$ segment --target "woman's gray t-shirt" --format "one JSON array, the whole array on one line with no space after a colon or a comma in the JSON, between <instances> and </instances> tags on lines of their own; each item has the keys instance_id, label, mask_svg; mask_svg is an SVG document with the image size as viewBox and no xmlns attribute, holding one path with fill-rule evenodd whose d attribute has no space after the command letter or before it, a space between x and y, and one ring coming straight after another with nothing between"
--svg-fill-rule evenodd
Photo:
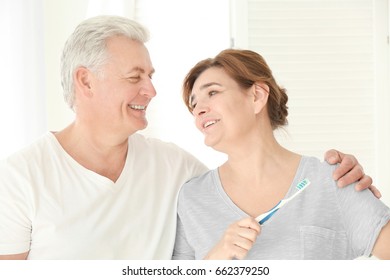
<instances>
[{"instance_id":1,"label":"woman's gray t-shirt","mask_svg":"<svg viewBox=\"0 0 390 280\"><path fill-rule=\"evenodd\" d=\"M368 190L357 192L351 185L340 189L332 178L332 174L336 166L321 162L316 158L303 156L294 179L285 198L291 197L297 190L295 186L306 178L312 183L295 198L279 210L262 226L262 230L254 245L247 255L247 259L352 259L362 256L369 256L381 229L390 219L390 209L378 199ZM235 205L225 192L219 179L218 170L214 169L187 182L180 191L178 205L178 220L177 233L173 259L202 259L218 243L228 226L248 215Z\"/></svg>"}]
</instances>

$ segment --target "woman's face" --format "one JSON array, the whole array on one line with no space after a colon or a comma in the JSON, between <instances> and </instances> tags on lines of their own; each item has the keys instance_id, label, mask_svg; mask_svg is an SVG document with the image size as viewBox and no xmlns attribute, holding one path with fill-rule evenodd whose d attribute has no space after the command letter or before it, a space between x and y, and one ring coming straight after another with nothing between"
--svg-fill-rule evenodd
<instances>
[{"instance_id":1,"label":"woman's face","mask_svg":"<svg viewBox=\"0 0 390 280\"><path fill-rule=\"evenodd\" d=\"M193 113L197 128L205 135L205 144L219 151L225 152L234 145L240 144L245 136L251 132L256 124L256 114L254 108L254 97L252 93L253 87L246 90L241 88L222 68L214 67L206 70L201 74L195 82L191 93L190 102L193 109Z\"/></svg>"}]
</instances>

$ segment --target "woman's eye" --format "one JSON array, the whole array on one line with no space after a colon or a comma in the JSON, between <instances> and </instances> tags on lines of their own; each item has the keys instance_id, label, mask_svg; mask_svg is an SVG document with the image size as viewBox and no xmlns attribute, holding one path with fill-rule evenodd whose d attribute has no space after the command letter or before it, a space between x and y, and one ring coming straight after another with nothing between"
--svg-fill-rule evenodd
<instances>
[{"instance_id":1,"label":"woman's eye","mask_svg":"<svg viewBox=\"0 0 390 280\"><path fill-rule=\"evenodd\" d=\"M211 96L215 95L220 91L215 90L211 90L210 92L209 90L209 96Z\"/></svg>"},{"instance_id":2,"label":"woman's eye","mask_svg":"<svg viewBox=\"0 0 390 280\"><path fill-rule=\"evenodd\" d=\"M192 110L195 109L195 108L197 104L198 103L194 103L190 104L190 107Z\"/></svg>"}]
</instances>

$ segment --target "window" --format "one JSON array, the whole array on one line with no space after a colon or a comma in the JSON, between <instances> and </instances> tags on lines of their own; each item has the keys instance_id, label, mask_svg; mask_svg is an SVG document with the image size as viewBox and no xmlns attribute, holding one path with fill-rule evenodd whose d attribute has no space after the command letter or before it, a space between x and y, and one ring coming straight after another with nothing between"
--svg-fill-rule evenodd
<instances>
[{"instance_id":1,"label":"window","mask_svg":"<svg viewBox=\"0 0 390 280\"><path fill-rule=\"evenodd\" d=\"M2 1L0 23L4 27L2 35L4 39L0 47L0 53L2 64L0 72L3 99L0 105L0 125L2 132L0 151L0 158L3 158L31 142L41 135L45 130L45 109L43 63L43 33L42 4L40 0L33 3L19 0Z\"/></svg>"}]
</instances>

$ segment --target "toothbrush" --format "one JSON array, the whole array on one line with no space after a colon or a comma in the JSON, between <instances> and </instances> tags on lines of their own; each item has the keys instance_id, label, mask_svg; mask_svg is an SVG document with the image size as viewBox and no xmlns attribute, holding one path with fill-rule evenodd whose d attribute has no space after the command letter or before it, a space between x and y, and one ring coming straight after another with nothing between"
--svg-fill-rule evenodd
<instances>
[{"instance_id":1,"label":"toothbrush","mask_svg":"<svg viewBox=\"0 0 390 280\"><path fill-rule=\"evenodd\" d=\"M262 214L256 218L260 225L262 225L274 214L283 206L293 199L300 193L309 185L310 185L310 181L307 179L305 179L299 183L296 187L298 190L295 194L288 198L284 199L277 203L278 204L265 213Z\"/></svg>"}]
</instances>

